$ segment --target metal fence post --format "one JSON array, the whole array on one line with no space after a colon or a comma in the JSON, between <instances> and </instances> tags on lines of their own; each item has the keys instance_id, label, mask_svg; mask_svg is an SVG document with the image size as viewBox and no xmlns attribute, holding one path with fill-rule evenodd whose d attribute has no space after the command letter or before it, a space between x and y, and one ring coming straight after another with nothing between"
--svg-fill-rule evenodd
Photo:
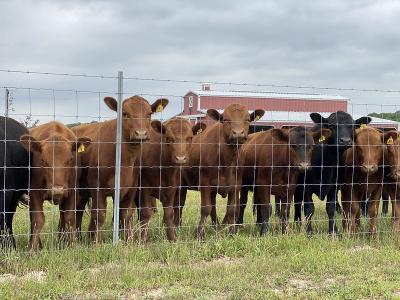
<instances>
[{"instance_id":1,"label":"metal fence post","mask_svg":"<svg viewBox=\"0 0 400 300\"><path fill-rule=\"evenodd\" d=\"M115 174L115 187L114 196L113 227L113 245L117 244L119 240L119 217L120 195L120 186L121 164L121 153L122 131L122 108L123 86L123 72L119 70L118 75L118 95L117 118L116 146Z\"/></svg>"},{"instance_id":2,"label":"metal fence post","mask_svg":"<svg viewBox=\"0 0 400 300\"><path fill-rule=\"evenodd\" d=\"M8 117L9 109L9 92L8 88L5 88L5 117Z\"/></svg>"}]
</instances>

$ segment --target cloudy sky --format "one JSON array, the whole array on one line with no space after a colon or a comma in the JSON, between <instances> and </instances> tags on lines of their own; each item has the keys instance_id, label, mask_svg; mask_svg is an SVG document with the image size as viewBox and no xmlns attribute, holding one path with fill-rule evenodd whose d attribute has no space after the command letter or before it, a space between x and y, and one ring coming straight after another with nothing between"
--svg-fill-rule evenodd
<instances>
[{"instance_id":1,"label":"cloudy sky","mask_svg":"<svg viewBox=\"0 0 400 300\"><path fill-rule=\"evenodd\" d=\"M120 69L128 77L176 79L199 81L239 82L278 85L330 87L365 89L400 90L400 1L349 1L345 0L325 1L233 1L229 0L213 1L44 1L31 1L0 1L0 69L26 70L45 72L98 74L115 76ZM103 79L57 76L13 74L0 72L0 86L26 87L101 92L105 93L67 92L17 89L13 91L15 114L31 111L35 114L69 116L71 120L83 120L85 116L110 116L99 103L104 95L116 91L116 79ZM356 112L392 111L400 108L400 93L371 92L246 86L214 85L212 89L229 90L256 90L334 94L350 97ZM159 95L168 95L171 100L169 115L179 112L181 97L186 91L200 88L198 83L186 83L126 80L123 89L128 94L144 93L152 101Z\"/></svg>"}]
</instances>

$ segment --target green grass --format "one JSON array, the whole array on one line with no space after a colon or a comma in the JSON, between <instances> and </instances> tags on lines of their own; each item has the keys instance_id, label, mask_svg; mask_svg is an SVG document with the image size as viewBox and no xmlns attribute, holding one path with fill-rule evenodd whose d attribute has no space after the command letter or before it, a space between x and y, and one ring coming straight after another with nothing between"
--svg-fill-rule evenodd
<instances>
[{"instance_id":1,"label":"green grass","mask_svg":"<svg viewBox=\"0 0 400 300\"><path fill-rule=\"evenodd\" d=\"M18 250L3 255L0 259L0 299L31 299L40 298L75 299L114 299L118 298L177 299L199 298L204 299L275 299L285 299L289 298L308 299L334 298L341 299L395 298L400 296L400 241L390 233L391 225L389 218L380 218L377 240L370 240L366 234L350 237L345 235L340 239L326 236L327 222L323 202L316 200L317 207L315 218L316 235L309 240L303 229L292 228L286 236L280 233L277 217L272 217L272 229L267 236L260 238L250 209L246 211L245 220L246 224L235 237L229 237L225 228L217 232L208 227L204 242L197 242L192 236L199 217L199 196L197 192L190 192L184 214L184 225L177 231L178 243L172 244L167 241L162 223L162 208L152 217L150 241L148 245L140 245L137 241L129 245L122 243L116 247L111 246L111 204L107 215L106 240L104 244L92 245L86 241L68 248L59 247L56 232L58 217L57 208L47 204L46 224L43 236L44 248L42 252L30 257L25 251L28 239L29 221L27 209L19 209L14 223ZM218 212L221 220L225 210L226 200L219 199ZM367 229L368 222L363 220L363 230ZM84 221L87 229L88 214Z\"/></svg>"}]
</instances>

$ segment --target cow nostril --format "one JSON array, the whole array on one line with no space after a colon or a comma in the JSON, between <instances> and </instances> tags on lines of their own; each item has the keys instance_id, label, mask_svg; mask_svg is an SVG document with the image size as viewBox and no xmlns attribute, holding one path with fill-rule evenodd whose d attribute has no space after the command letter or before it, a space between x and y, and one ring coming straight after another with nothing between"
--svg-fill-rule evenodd
<instances>
[{"instance_id":1,"label":"cow nostril","mask_svg":"<svg viewBox=\"0 0 400 300\"><path fill-rule=\"evenodd\" d=\"M142 138L147 137L147 131L145 130L135 130L135 134L138 138Z\"/></svg>"},{"instance_id":2,"label":"cow nostril","mask_svg":"<svg viewBox=\"0 0 400 300\"><path fill-rule=\"evenodd\" d=\"M340 138L339 141L341 144L350 144L351 143L351 139L349 138Z\"/></svg>"},{"instance_id":3,"label":"cow nostril","mask_svg":"<svg viewBox=\"0 0 400 300\"><path fill-rule=\"evenodd\" d=\"M180 163L185 163L186 161L186 156L176 156L176 161Z\"/></svg>"}]
</instances>

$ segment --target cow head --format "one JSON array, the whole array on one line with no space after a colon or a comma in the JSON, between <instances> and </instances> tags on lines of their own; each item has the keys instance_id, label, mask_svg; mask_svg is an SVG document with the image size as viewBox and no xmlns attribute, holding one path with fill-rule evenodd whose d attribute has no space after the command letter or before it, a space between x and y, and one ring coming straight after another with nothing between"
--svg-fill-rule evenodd
<instances>
[{"instance_id":1,"label":"cow head","mask_svg":"<svg viewBox=\"0 0 400 300\"><path fill-rule=\"evenodd\" d=\"M311 169L311 157L313 148L315 144L319 142L320 139L323 135L327 140L333 132L330 129L322 128L318 130L311 130L301 126L288 129L272 129L271 133L274 138L284 142L288 144L290 150L290 154L291 165L297 167L300 172L304 172Z\"/></svg>"},{"instance_id":2,"label":"cow head","mask_svg":"<svg viewBox=\"0 0 400 300\"><path fill-rule=\"evenodd\" d=\"M156 100L151 106L146 99L136 95L124 100L122 107L122 136L126 141L139 143L148 140L149 136L151 114L153 113L162 111L167 105L169 101L163 98ZM105 97L104 101L111 110L117 111L117 100L111 97Z\"/></svg>"},{"instance_id":3,"label":"cow head","mask_svg":"<svg viewBox=\"0 0 400 300\"><path fill-rule=\"evenodd\" d=\"M89 146L91 142L90 138L83 137L76 140L78 141L69 141L61 136L55 135L45 140L39 141L30 135L26 134L21 136L20 141L25 149L33 153L32 167L41 169L42 182L46 187L46 198L51 199L57 204L63 196L68 192L70 179L75 173L75 171L77 152L84 151L85 147Z\"/></svg>"},{"instance_id":4,"label":"cow head","mask_svg":"<svg viewBox=\"0 0 400 300\"><path fill-rule=\"evenodd\" d=\"M311 113L310 116L312 120L318 127L331 129L332 133L329 139L326 140L326 144L335 146L339 147L344 150L352 146L353 145L355 129L359 128L363 124L368 125L371 121L371 117L362 117L354 121L351 115L342 111L338 111L333 113L327 118L322 117L319 113Z\"/></svg>"},{"instance_id":5,"label":"cow head","mask_svg":"<svg viewBox=\"0 0 400 300\"><path fill-rule=\"evenodd\" d=\"M372 127L364 127L356 130L355 141L355 149L358 159L358 163L360 168L362 172L366 174L371 175L377 172L379 167L383 165L383 157L386 146L387 140L392 139L397 139L397 131L390 131L386 133Z\"/></svg>"},{"instance_id":6,"label":"cow head","mask_svg":"<svg viewBox=\"0 0 400 300\"><path fill-rule=\"evenodd\" d=\"M152 121L151 125L155 131L160 132L164 136L165 140L165 146L167 150L168 159L172 165L184 165L188 163L189 159L189 152L192 141L193 136L206 128L205 124L200 122L194 125L193 125L187 120L180 118L175 118L167 121L163 123L157 120Z\"/></svg>"},{"instance_id":7,"label":"cow head","mask_svg":"<svg viewBox=\"0 0 400 300\"><path fill-rule=\"evenodd\" d=\"M393 179L393 180L400 181L400 140L398 137L398 132L396 131L389 131L384 134L384 142L386 143L387 151L387 157L385 157L385 165L389 167L389 177Z\"/></svg>"},{"instance_id":8,"label":"cow head","mask_svg":"<svg viewBox=\"0 0 400 300\"><path fill-rule=\"evenodd\" d=\"M265 111L263 110L256 110L250 114L247 110L245 106L240 104L229 104L221 115L216 109L211 109L207 110L207 115L213 119L222 123L223 125L223 132L225 140L229 143L234 144L240 144L244 143L247 138L249 130L250 123L260 118L264 115Z\"/></svg>"}]
</instances>

